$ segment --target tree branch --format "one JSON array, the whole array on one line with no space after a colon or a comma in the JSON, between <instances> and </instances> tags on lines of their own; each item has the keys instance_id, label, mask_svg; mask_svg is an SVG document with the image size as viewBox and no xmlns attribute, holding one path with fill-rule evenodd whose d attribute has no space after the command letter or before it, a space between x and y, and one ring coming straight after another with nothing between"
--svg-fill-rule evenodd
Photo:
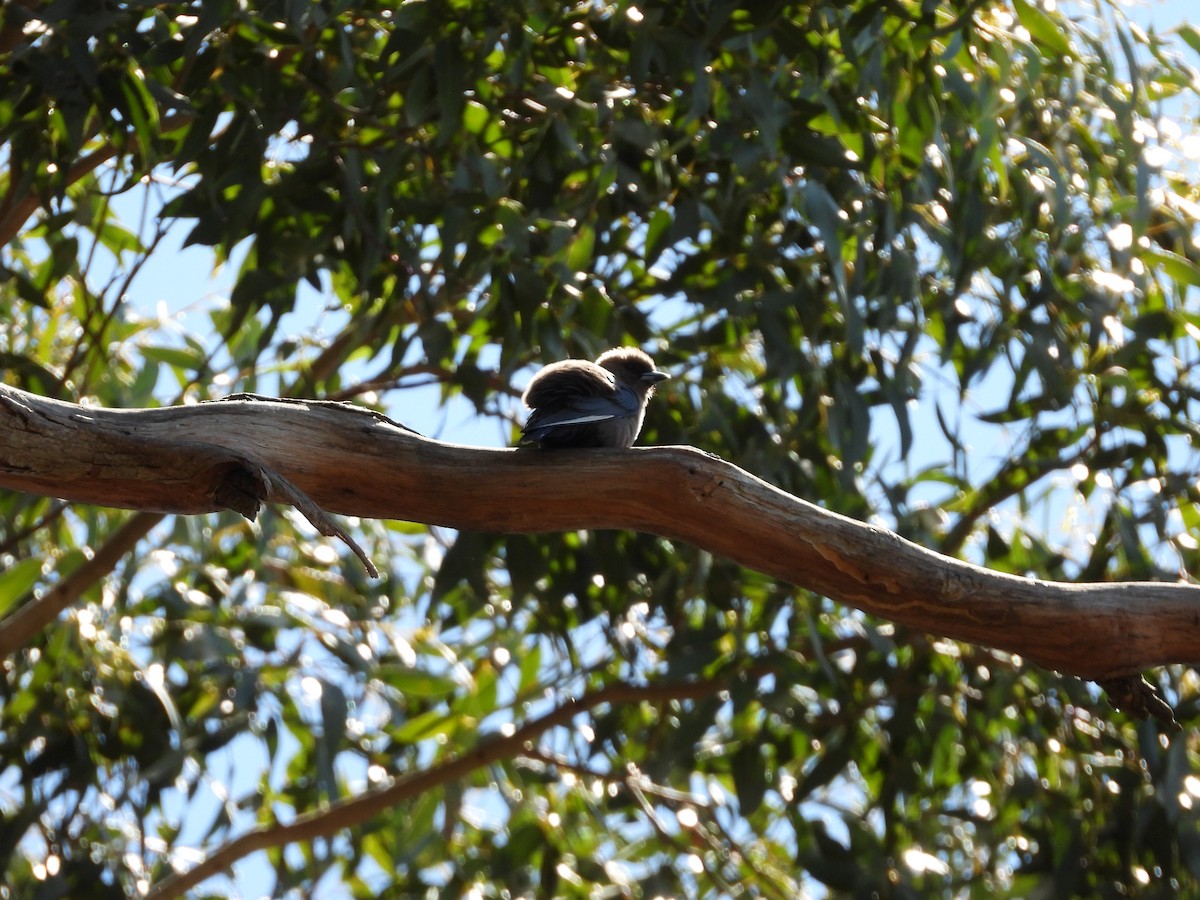
<instances>
[{"instance_id":1,"label":"tree branch","mask_svg":"<svg viewBox=\"0 0 1200 900\"><path fill-rule=\"evenodd\" d=\"M0 486L99 505L184 514L218 511L230 478L260 469L279 473L321 509L336 514L411 521L471 530L529 533L589 529L633 529L691 543L750 568L915 629L1015 653L1048 668L1101 682L1135 674L1156 665L1200 662L1200 586L1177 583L1070 584L1029 579L992 571L937 554L883 529L830 512L775 488L729 463L688 447L546 452L471 448L426 439L368 410L339 404L232 400L163 409L109 410L64 403L0 386ZM261 499L290 502L277 494Z\"/></svg>"},{"instance_id":2,"label":"tree branch","mask_svg":"<svg viewBox=\"0 0 1200 900\"><path fill-rule=\"evenodd\" d=\"M0 621L0 658L4 658L25 646L65 609L76 603L86 590L111 572L125 555L164 517L160 514L138 513L123 523L93 555L47 592L21 605L11 614Z\"/></svg>"},{"instance_id":3,"label":"tree branch","mask_svg":"<svg viewBox=\"0 0 1200 900\"><path fill-rule=\"evenodd\" d=\"M361 824L412 798L453 781L461 780L473 771L501 760L512 758L531 748L536 738L549 729L568 724L577 716L599 706L705 698L727 687L727 680L716 681L676 682L645 686L619 684L599 689L562 704L518 729L511 736L486 738L473 750L427 769L410 773L394 780L388 787L362 794L301 815L287 825L260 825L223 845L192 869L166 877L151 888L145 900L170 900L227 870L237 861L260 850L331 836L340 830Z\"/></svg>"},{"instance_id":4,"label":"tree branch","mask_svg":"<svg viewBox=\"0 0 1200 900\"><path fill-rule=\"evenodd\" d=\"M0 246L7 246L16 236L24 224L37 210L42 204L41 198L35 193L31 192L0 206ZM80 157L69 169L64 180L67 185L74 184L117 155L116 149L110 144L104 144L96 149Z\"/></svg>"},{"instance_id":5,"label":"tree branch","mask_svg":"<svg viewBox=\"0 0 1200 900\"><path fill-rule=\"evenodd\" d=\"M0 202L0 246L6 246L14 240L27 220L43 205L42 199L35 190L18 196L11 196ZM118 155L118 149L111 139L98 143L92 150L79 156L66 171L63 181L64 188L75 184ZM191 113L171 113L163 116L159 130L160 134L168 134L190 122L193 118Z\"/></svg>"}]
</instances>

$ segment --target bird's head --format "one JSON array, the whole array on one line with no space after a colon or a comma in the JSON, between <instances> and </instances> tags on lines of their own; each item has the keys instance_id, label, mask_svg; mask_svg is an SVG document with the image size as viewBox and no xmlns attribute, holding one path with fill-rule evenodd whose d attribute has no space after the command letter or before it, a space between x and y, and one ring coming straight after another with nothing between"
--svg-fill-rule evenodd
<instances>
[{"instance_id":1,"label":"bird's head","mask_svg":"<svg viewBox=\"0 0 1200 900\"><path fill-rule=\"evenodd\" d=\"M636 348L620 348L605 352L596 360L597 364L611 373L617 381L642 394L650 394L656 385L670 377L667 373L656 370L653 360L644 352Z\"/></svg>"}]
</instances>

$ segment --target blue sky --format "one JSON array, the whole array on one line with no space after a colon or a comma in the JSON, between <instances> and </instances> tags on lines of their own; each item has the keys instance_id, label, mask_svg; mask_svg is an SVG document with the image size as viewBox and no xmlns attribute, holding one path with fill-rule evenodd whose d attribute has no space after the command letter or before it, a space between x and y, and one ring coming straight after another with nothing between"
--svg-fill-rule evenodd
<instances>
[{"instance_id":1,"label":"blue sky","mask_svg":"<svg viewBox=\"0 0 1200 900\"><path fill-rule=\"evenodd\" d=\"M1131 18L1140 23L1155 25L1160 31L1165 30L1190 19L1194 22L1197 18L1195 0L1160 0L1156 2L1139 2L1129 7Z\"/></svg>"}]
</instances>

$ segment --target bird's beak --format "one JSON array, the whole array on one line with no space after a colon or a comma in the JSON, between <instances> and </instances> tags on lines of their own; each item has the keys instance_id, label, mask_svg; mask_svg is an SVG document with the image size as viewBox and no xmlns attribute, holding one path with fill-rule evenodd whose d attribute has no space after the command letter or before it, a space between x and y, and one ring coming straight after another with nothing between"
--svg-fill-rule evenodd
<instances>
[{"instance_id":1,"label":"bird's beak","mask_svg":"<svg viewBox=\"0 0 1200 900\"><path fill-rule=\"evenodd\" d=\"M655 385L672 377L667 373L655 370L641 375L639 380L650 385Z\"/></svg>"}]
</instances>

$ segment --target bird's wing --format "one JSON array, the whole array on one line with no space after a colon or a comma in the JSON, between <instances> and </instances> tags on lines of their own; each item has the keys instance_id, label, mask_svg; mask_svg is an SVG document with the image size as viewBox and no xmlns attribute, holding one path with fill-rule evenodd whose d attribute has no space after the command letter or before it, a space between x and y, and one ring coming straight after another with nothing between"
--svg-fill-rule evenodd
<instances>
[{"instance_id":1,"label":"bird's wing","mask_svg":"<svg viewBox=\"0 0 1200 900\"><path fill-rule=\"evenodd\" d=\"M530 408L547 407L557 408L583 398L610 398L616 390L617 383L614 375L604 368L583 360L566 360L546 366L532 379L523 400Z\"/></svg>"},{"instance_id":2,"label":"bird's wing","mask_svg":"<svg viewBox=\"0 0 1200 900\"><path fill-rule=\"evenodd\" d=\"M558 406L540 406L532 411L523 430L524 437L529 440L537 440L549 430L565 426L581 425L636 415L640 400L634 391L623 385L617 385L610 396L576 396Z\"/></svg>"}]
</instances>

